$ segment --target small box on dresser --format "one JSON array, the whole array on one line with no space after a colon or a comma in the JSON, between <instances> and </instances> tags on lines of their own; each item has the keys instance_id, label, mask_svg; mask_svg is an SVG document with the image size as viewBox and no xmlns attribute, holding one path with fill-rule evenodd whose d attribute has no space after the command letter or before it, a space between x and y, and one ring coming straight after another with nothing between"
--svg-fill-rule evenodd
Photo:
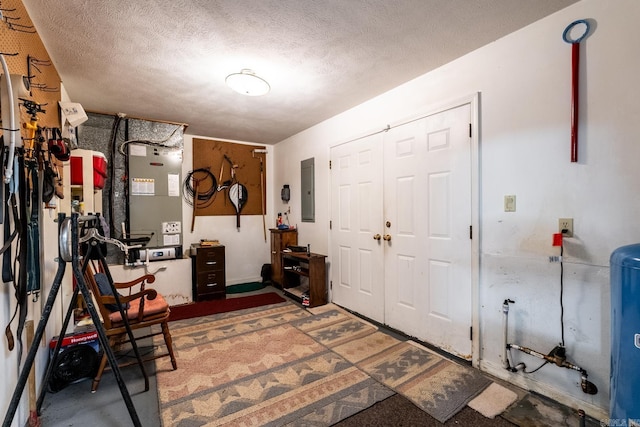
<instances>
[{"instance_id":1,"label":"small box on dresser","mask_svg":"<svg viewBox=\"0 0 640 427\"><path fill-rule=\"evenodd\" d=\"M196 302L206 299L219 298L226 298L225 258L225 249L224 245L204 246L197 244L191 244L192 271L192 284L193 300Z\"/></svg>"}]
</instances>

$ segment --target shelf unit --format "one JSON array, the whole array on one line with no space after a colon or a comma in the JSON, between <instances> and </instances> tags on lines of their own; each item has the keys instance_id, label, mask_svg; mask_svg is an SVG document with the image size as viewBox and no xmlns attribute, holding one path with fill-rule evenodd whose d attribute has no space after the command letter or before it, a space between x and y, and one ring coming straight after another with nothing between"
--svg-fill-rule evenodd
<instances>
[{"instance_id":1,"label":"shelf unit","mask_svg":"<svg viewBox=\"0 0 640 427\"><path fill-rule=\"evenodd\" d=\"M327 303L326 262L326 255L312 253L308 255L304 252L282 252L283 281L282 283L284 293L300 302L304 305L310 307L316 307Z\"/></svg>"},{"instance_id":2,"label":"shelf unit","mask_svg":"<svg viewBox=\"0 0 640 427\"><path fill-rule=\"evenodd\" d=\"M298 239L297 229L289 229L285 230L275 229L270 229L271 235L271 282L280 286L283 287L283 282L284 278L282 258L283 250L288 246L297 245Z\"/></svg>"}]
</instances>

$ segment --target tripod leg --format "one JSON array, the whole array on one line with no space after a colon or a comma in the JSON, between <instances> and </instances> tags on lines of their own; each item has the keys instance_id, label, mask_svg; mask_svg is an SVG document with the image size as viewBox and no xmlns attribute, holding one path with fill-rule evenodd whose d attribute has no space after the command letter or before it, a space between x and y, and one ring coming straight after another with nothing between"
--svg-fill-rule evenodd
<instances>
[{"instance_id":1,"label":"tripod leg","mask_svg":"<svg viewBox=\"0 0 640 427\"><path fill-rule=\"evenodd\" d=\"M77 286L70 300L68 309L66 313L65 319L54 350L52 358L50 360L44 377L40 394L38 398L36 407L38 415L40 415L40 411L43 403L49 382L58 358L65 332L67 329L73 310L74 304L76 303L79 292Z\"/></svg>"},{"instance_id":2,"label":"tripod leg","mask_svg":"<svg viewBox=\"0 0 640 427\"><path fill-rule=\"evenodd\" d=\"M85 300L85 304L90 314L98 334L100 343L112 369L124 401L133 423L135 427L141 427L141 424L127 388L123 380L117 361L113 352L109 345L109 341L94 304L80 267L79 255L78 214L72 214L71 219L71 232L72 266L73 272L77 285Z\"/></svg>"},{"instance_id":3,"label":"tripod leg","mask_svg":"<svg viewBox=\"0 0 640 427\"><path fill-rule=\"evenodd\" d=\"M119 388L126 406L128 410L133 423L136 427L141 426L141 424L132 401L121 374L117 360L109 344L109 340L107 336L96 309L94 305L82 274L76 263L73 266L74 274L76 279L77 285L85 300L86 307L90 314L96 328L102 348L106 355L117 382Z\"/></svg>"},{"instance_id":4,"label":"tripod leg","mask_svg":"<svg viewBox=\"0 0 640 427\"><path fill-rule=\"evenodd\" d=\"M39 346L37 345L32 345L29 350L22 369L19 376L11 401L3 422L3 427L9 427L11 424L18 406L32 366ZM59 260L57 272L46 302L42 312L40 321L34 335L34 343L38 342L42 339L49 317L63 278L66 265L64 261Z\"/></svg>"},{"instance_id":5,"label":"tripod leg","mask_svg":"<svg viewBox=\"0 0 640 427\"><path fill-rule=\"evenodd\" d=\"M103 267L104 273L107 277L114 297L123 321L126 332L132 347L145 382L145 391L149 391L149 380L143 360L138 348L135 338L131 329L127 313L120 301L120 298L116 288L105 258L100 251L93 245L89 245L89 249L83 265L83 273L86 269L89 261L89 254L96 250L99 255L99 261Z\"/></svg>"}]
</instances>

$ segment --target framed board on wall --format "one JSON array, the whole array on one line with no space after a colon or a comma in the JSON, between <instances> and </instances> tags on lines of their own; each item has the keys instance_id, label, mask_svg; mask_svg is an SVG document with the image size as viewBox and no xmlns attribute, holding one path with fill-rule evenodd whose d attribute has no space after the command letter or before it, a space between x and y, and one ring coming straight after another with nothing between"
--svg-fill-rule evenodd
<instances>
[{"instance_id":1,"label":"framed board on wall","mask_svg":"<svg viewBox=\"0 0 640 427\"><path fill-rule=\"evenodd\" d=\"M265 146L247 145L223 141L193 138L193 171L200 169L206 169L215 178L217 189L212 191L210 178L204 179L197 192L204 196L212 192L210 201L199 200L195 210L195 216L228 215L236 215L236 209L229 197L229 184L236 182L243 185L246 189L246 202L241 211L241 215L261 215L266 208L266 161ZM195 176L204 177L204 173Z\"/></svg>"}]
</instances>

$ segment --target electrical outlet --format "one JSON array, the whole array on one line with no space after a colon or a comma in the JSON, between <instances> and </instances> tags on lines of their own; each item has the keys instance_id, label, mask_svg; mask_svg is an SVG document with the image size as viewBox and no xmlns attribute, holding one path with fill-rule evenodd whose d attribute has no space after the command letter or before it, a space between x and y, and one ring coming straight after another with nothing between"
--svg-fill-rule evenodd
<instances>
[{"instance_id":1,"label":"electrical outlet","mask_svg":"<svg viewBox=\"0 0 640 427\"><path fill-rule=\"evenodd\" d=\"M505 195L504 198L504 212L515 212L516 210L516 195Z\"/></svg>"},{"instance_id":2,"label":"electrical outlet","mask_svg":"<svg viewBox=\"0 0 640 427\"><path fill-rule=\"evenodd\" d=\"M574 232L573 223L573 218L560 218L559 221L559 232L565 237L573 237Z\"/></svg>"},{"instance_id":3,"label":"electrical outlet","mask_svg":"<svg viewBox=\"0 0 640 427\"><path fill-rule=\"evenodd\" d=\"M174 234L181 233L181 222L177 221L172 221L174 222L163 222L162 225L162 233L165 234Z\"/></svg>"}]
</instances>

